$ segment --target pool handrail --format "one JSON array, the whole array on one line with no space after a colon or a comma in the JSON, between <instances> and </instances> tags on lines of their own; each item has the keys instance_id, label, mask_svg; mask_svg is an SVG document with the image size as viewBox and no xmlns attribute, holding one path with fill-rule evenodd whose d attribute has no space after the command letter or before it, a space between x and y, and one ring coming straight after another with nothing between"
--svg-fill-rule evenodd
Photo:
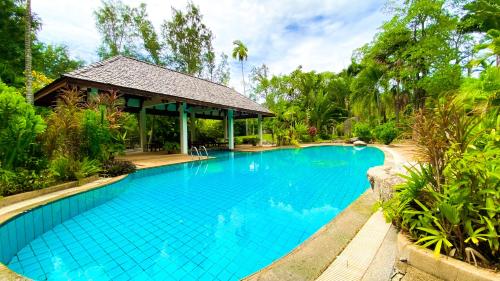
<instances>
[{"instance_id":1,"label":"pool handrail","mask_svg":"<svg viewBox=\"0 0 500 281\"><path fill-rule=\"evenodd\" d=\"M195 147L197 146L192 146L190 151L190 155L193 157L194 157L193 150L193 148L196 153L198 157L198 159L201 159L201 156L197 148Z\"/></svg>"},{"instance_id":2,"label":"pool handrail","mask_svg":"<svg viewBox=\"0 0 500 281\"><path fill-rule=\"evenodd\" d=\"M203 149L205 153L206 158L208 159L209 155L208 156L208 152L205 146L200 146L200 151Z\"/></svg>"}]
</instances>

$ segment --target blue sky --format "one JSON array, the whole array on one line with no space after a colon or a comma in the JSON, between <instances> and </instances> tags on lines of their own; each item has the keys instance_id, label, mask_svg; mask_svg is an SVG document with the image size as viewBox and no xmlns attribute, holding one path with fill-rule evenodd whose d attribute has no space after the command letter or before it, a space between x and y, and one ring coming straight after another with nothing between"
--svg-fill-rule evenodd
<instances>
[{"instance_id":1,"label":"blue sky","mask_svg":"<svg viewBox=\"0 0 500 281\"><path fill-rule=\"evenodd\" d=\"M248 73L253 65L267 64L272 74L288 73L300 65L306 70L329 71L339 71L348 66L353 50L371 41L380 26L389 16L382 11L386 0L309 0L270 1L262 0L222 0L218 1L196 0L195 4L199 5L205 21L216 37L214 41L215 50L230 55L233 41L237 39L242 40L249 48L249 57L244 70ZM42 19L42 29L39 33L39 37L43 42L64 44L68 46L72 55L88 62L97 61L96 50L100 41L94 22L93 11L100 6L100 0L77 1L73 0L32 0L33 11ZM171 17L171 6L184 9L186 0L144 0L149 15L158 32L163 20ZM231 86L241 91L242 87L240 65L230 58L231 68ZM137 6L141 1L124 0L128 5Z\"/></svg>"}]
</instances>

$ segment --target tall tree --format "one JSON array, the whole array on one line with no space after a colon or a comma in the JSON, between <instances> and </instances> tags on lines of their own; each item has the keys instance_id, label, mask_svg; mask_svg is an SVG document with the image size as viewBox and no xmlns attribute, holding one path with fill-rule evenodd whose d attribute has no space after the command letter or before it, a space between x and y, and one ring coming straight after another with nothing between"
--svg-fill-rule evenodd
<instances>
[{"instance_id":1,"label":"tall tree","mask_svg":"<svg viewBox=\"0 0 500 281\"><path fill-rule=\"evenodd\" d=\"M219 62L213 71L213 74L211 75L209 79L213 82L218 83L224 85L228 85L230 78L230 70L228 62L228 57L225 53L221 53Z\"/></svg>"},{"instance_id":2,"label":"tall tree","mask_svg":"<svg viewBox=\"0 0 500 281\"><path fill-rule=\"evenodd\" d=\"M168 65L179 71L185 72L192 75L202 76L203 70L206 63L214 60L215 56L213 53L212 41L214 37L212 31L202 22L203 18L198 7L191 2L189 2L186 7L186 11L179 10L172 7L173 18L169 21L164 21L162 28L162 33L163 41L168 49L167 61Z\"/></svg>"},{"instance_id":3,"label":"tall tree","mask_svg":"<svg viewBox=\"0 0 500 281\"><path fill-rule=\"evenodd\" d=\"M40 43L38 43L33 46L34 51L33 58L33 68L37 71L42 73L49 78L56 79L62 74L71 71L80 67L84 65L84 62L80 60L75 60L71 58L67 46L63 45L55 45Z\"/></svg>"},{"instance_id":4,"label":"tall tree","mask_svg":"<svg viewBox=\"0 0 500 281\"><path fill-rule=\"evenodd\" d=\"M243 44L243 42L239 40L234 40L236 41L233 41L234 48L232 54L233 59L237 59L241 64L242 75L243 87L243 94L246 95L245 75L244 74L244 61L247 60L248 56L248 51L247 47ZM245 119L245 128L246 134L247 136L249 132L248 129L248 119Z\"/></svg>"},{"instance_id":5,"label":"tall tree","mask_svg":"<svg viewBox=\"0 0 500 281\"><path fill-rule=\"evenodd\" d=\"M101 45L98 50L98 53L101 59L104 59L121 54L133 56L136 55L137 51L134 41L136 37L136 27L134 21L135 10L119 0L103 0L102 2L103 6L95 11L93 12L96 19L96 26L102 37Z\"/></svg>"},{"instance_id":6,"label":"tall tree","mask_svg":"<svg viewBox=\"0 0 500 281\"><path fill-rule=\"evenodd\" d=\"M162 47L158 40L158 36L151 22L148 18L146 10L146 4L141 3L138 9L133 9L133 20L135 25L137 36L142 43L143 48L148 55L145 59L150 60L154 63L159 65L164 63L160 58L160 54Z\"/></svg>"},{"instance_id":7,"label":"tall tree","mask_svg":"<svg viewBox=\"0 0 500 281\"><path fill-rule=\"evenodd\" d=\"M24 1L4 0L0 2L0 42L2 42L0 45L0 79L8 85L14 86L20 88L25 85L25 44L26 34L25 29L26 25L26 6ZM39 26L39 21L35 16L30 19L32 38L36 40L35 32Z\"/></svg>"},{"instance_id":8,"label":"tall tree","mask_svg":"<svg viewBox=\"0 0 500 281\"><path fill-rule=\"evenodd\" d=\"M250 80L252 91L250 95L251 99L257 100L257 97L261 97L265 98L269 92L270 88L269 69L267 65L263 64L258 67L253 67L250 73Z\"/></svg>"},{"instance_id":9,"label":"tall tree","mask_svg":"<svg viewBox=\"0 0 500 281\"><path fill-rule=\"evenodd\" d=\"M247 47L243 44L243 42L239 40L232 41L234 46L232 54L233 59L237 59L241 64L242 77L243 85L243 89L244 89L243 93L246 95L245 75L244 74L244 61L247 60L248 56L248 51Z\"/></svg>"},{"instance_id":10,"label":"tall tree","mask_svg":"<svg viewBox=\"0 0 500 281\"><path fill-rule=\"evenodd\" d=\"M26 88L26 98L28 103L33 104L34 100L32 89L32 65L31 42L32 37L31 30L31 0L26 0L26 4L25 27L25 68L26 82L25 80Z\"/></svg>"}]
</instances>

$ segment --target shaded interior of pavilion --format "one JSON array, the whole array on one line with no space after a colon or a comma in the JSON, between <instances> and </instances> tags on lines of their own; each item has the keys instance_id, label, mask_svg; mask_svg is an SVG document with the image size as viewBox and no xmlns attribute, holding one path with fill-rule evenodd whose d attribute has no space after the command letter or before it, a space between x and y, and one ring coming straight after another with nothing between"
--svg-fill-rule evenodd
<instances>
[{"instance_id":1,"label":"shaded interior of pavilion","mask_svg":"<svg viewBox=\"0 0 500 281\"><path fill-rule=\"evenodd\" d=\"M163 150L165 146L165 142L175 142L179 144L179 152L183 154L194 153L202 148L207 149L226 149L233 150L235 147L235 135L236 131L235 126L237 120L253 119L255 124L255 129L258 140L257 145L262 147L263 141L263 130L262 126L263 116L259 114L239 111L233 109L219 108L215 106L205 106L187 103L188 102L162 102L144 103L142 108L129 106L132 104L138 104L133 99L127 101L127 106L124 110L137 114L139 122L139 145L140 151L145 152L159 151ZM156 118L169 117L169 120L175 122L175 134L179 137L176 139L163 139L159 140L154 137L155 131L154 126L158 130L162 123ZM200 120L211 120L221 123L216 127L221 130L220 137L204 138L199 134L197 129L200 125L195 121Z\"/></svg>"}]
</instances>

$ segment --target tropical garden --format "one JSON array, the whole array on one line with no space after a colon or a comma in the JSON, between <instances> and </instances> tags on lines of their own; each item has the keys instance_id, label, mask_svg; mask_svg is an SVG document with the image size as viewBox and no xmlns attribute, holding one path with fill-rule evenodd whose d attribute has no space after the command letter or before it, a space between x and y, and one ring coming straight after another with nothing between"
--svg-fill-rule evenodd
<instances>
[{"instance_id":1,"label":"tropical garden","mask_svg":"<svg viewBox=\"0 0 500 281\"><path fill-rule=\"evenodd\" d=\"M300 65L290 73L273 74L266 64L255 66L246 74L244 66L252 52L239 40L235 39L231 59L240 63L244 94L258 102L264 103L276 116L263 122L266 141L278 145L298 145L303 142L326 141L343 141L355 137L367 142L389 144L398 139L407 139L416 142L423 162L407 168L406 183L398 186L392 199L381 204L386 217L422 246L433 249L436 254L444 254L486 267L498 268L500 259L500 172L499 98L500 88L500 4L494 0L408 0L387 2L390 19L383 24L372 41L354 51L350 65L340 72L304 71ZM112 91L100 94L85 102L79 88L67 88L52 109L33 106L33 94L58 76L88 63L71 57L67 46L47 44L37 39L37 33L43 26L43 19L31 13L30 1L2 0L0 4L0 168L0 197L96 175L113 176L134 171L134 164L114 158L138 141L137 116L122 111L120 93ZM172 8L172 17L164 20L159 31L155 29L147 14L146 5L130 6L118 1L103 0L100 7L94 11L95 24L102 41L96 53L101 60L121 54L164 66L224 85L229 83L229 56L213 49L215 35L205 23L200 8L190 2L182 9ZM148 115L148 142L165 142L170 150L175 150L179 136L177 118ZM223 138L222 122L197 119L193 125L199 139ZM236 121L235 128L238 142L255 142L256 120Z\"/></svg>"}]
</instances>

